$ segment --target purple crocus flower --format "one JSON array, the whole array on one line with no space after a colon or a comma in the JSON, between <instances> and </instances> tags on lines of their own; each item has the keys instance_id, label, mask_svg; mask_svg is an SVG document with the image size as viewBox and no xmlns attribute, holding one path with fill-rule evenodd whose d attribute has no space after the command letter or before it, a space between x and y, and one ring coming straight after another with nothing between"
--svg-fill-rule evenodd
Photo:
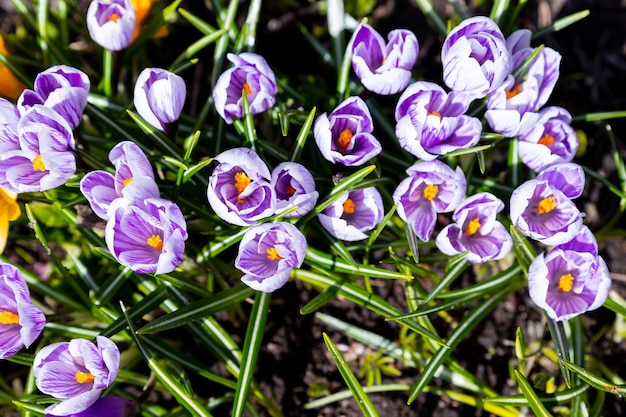
<instances>
[{"instance_id":1,"label":"purple crocus flower","mask_svg":"<svg viewBox=\"0 0 626 417\"><path fill-rule=\"evenodd\" d=\"M371 133L373 129L372 117L366 104L361 98L354 96L345 100L328 115L324 113L317 118L314 127L314 138L324 158L334 163L340 163L347 166L358 166L368 161L381 152L382 148L379 142Z\"/></svg>"},{"instance_id":2,"label":"purple crocus flower","mask_svg":"<svg viewBox=\"0 0 626 417\"><path fill-rule=\"evenodd\" d=\"M97 44L106 49L112 51L119 51L126 48L131 42L135 26L136 16L135 10L130 0L92 0L87 11L86 20L90 36Z\"/></svg>"},{"instance_id":3,"label":"purple crocus flower","mask_svg":"<svg viewBox=\"0 0 626 417\"><path fill-rule=\"evenodd\" d=\"M449 33L443 44L441 55L443 70L443 78L445 83L451 90L468 93L474 98L481 98L495 90L501 85L512 70L512 60L503 34L495 22L485 16L476 16L463 21Z\"/></svg>"},{"instance_id":4,"label":"purple crocus flower","mask_svg":"<svg viewBox=\"0 0 626 417\"><path fill-rule=\"evenodd\" d=\"M410 85L401 96L396 107L395 116L397 124L395 129L396 135L402 147L412 154L424 160L432 160L439 156L456 150L469 148L478 143L482 127L479 119L464 114L469 106L469 96L463 93L459 94L454 92L448 94L437 84L424 81L419 81Z\"/></svg>"},{"instance_id":5,"label":"purple crocus flower","mask_svg":"<svg viewBox=\"0 0 626 417\"><path fill-rule=\"evenodd\" d=\"M275 191L276 197L276 211L281 212L293 207L298 207L295 211L289 213L284 217L288 218L302 216L314 208L319 195L315 188L315 183L312 175L305 167L300 164L292 162L283 162L274 168L271 174L271 183Z\"/></svg>"},{"instance_id":6,"label":"purple crocus flower","mask_svg":"<svg viewBox=\"0 0 626 417\"><path fill-rule=\"evenodd\" d=\"M277 89L275 75L264 58L256 53L245 52L238 55L232 54L227 54L227 59L235 65L226 71L218 78L213 91L213 97L216 111L229 125L234 119L243 118L242 101L242 93L246 94L250 107L251 114L258 114L274 106Z\"/></svg>"},{"instance_id":7,"label":"purple crocus flower","mask_svg":"<svg viewBox=\"0 0 626 417\"><path fill-rule=\"evenodd\" d=\"M356 29L351 46L352 52L352 66L356 74L367 89L378 94L387 95L398 93L408 85L411 77L411 71L417 59L419 48L417 38L411 31L399 29L391 31L388 35L388 43L386 43L380 34L367 24L361 23Z\"/></svg>"},{"instance_id":8,"label":"purple crocus flower","mask_svg":"<svg viewBox=\"0 0 626 417\"><path fill-rule=\"evenodd\" d=\"M186 86L183 78L178 75L163 69L155 68L146 68L139 75L135 84L134 93L134 104L140 116L155 128L170 134L174 133L175 126L184 105L186 96Z\"/></svg>"},{"instance_id":9,"label":"purple crocus flower","mask_svg":"<svg viewBox=\"0 0 626 417\"><path fill-rule=\"evenodd\" d=\"M146 199L159 197L160 193L154 179L153 169L149 161L143 152L134 142L124 141L117 144L109 153L109 158L116 168L115 175L100 170L88 172L80 181L80 190L87 199L94 213L104 220L108 220L113 209L119 205L127 205L135 200L142 201Z\"/></svg>"},{"instance_id":10,"label":"purple crocus flower","mask_svg":"<svg viewBox=\"0 0 626 417\"><path fill-rule=\"evenodd\" d=\"M471 196L464 200L456 209L453 215L454 224L447 225L439 234L436 239L436 244L440 251L449 256L467 252L466 259L472 263L481 263L492 260L498 260L504 258L512 248L512 240L506 229L496 218L497 213L504 209L504 204L501 200L489 193L483 192Z\"/></svg>"},{"instance_id":11,"label":"purple crocus flower","mask_svg":"<svg viewBox=\"0 0 626 417\"><path fill-rule=\"evenodd\" d=\"M0 359L6 359L21 350L24 346L28 348L37 338L43 329L46 319L42 311L31 303L29 290L20 270L9 264L0 261Z\"/></svg>"},{"instance_id":12,"label":"purple crocus flower","mask_svg":"<svg viewBox=\"0 0 626 417\"><path fill-rule=\"evenodd\" d=\"M282 287L287 281L292 269L300 267L304 260L307 244L305 237L296 227L288 223L281 222L277 223L267 223L254 226L247 230L240 243L238 256L235 261L235 266L245 274L241 279L244 283L255 290L270 293Z\"/></svg>"},{"instance_id":13,"label":"purple crocus flower","mask_svg":"<svg viewBox=\"0 0 626 417\"><path fill-rule=\"evenodd\" d=\"M186 222L180 209L174 202L160 198L149 198L142 201L137 199L131 205L116 207L107 223L105 231L105 239L109 250L121 264L130 268L137 273L151 273L162 274L171 272L182 263L187 235Z\"/></svg>"},{"instance_id":14,"label":"purple crocus flower","mask_svg":"<svg viewBox=\"0 0 626 417\"><path fill-rule=\"evenodd\" d=\"M378 190L374 187L367 187L369 188L357 189L344 193L322 212L318 214L319 221L326 230L332 235L338 239L349 241L355 241L365 239L369 236L364 232L368 232L375 228L382 221L383 215L383 203L382 198Z\"/></svg>"},{"instance_id":15,"label":"purple crocus flower","mask_svg":"<svg viewBox=\"0 0 626 417\"><path fill-rule=\"evenodd\" d=\"M570 124L571 116L566 110L560 107L548 107L543 109L538 113L527 113L522 120L519 135L519 156L523 163L534 171L541 171L552 165L572 161L579 146L578 136Z\"/></svg>"},{"instance_id":16,"label":"purple crocus flower","mask_svg":"<svg viewBox=\"0 0 626 417\"><path fill-rule=\"evenodd\" d=\"M51 109L42 105L34 105L27 113L20 118L17 127L19 142L19 149L7 151L0 154L0 186L11 192L19 193L45 191L64 184L76 171L75 155L72 151L74 147L74 138L71 126L57 113Z\"/></svg>"},{"instance_id":17,"label":"purple crocus flower","mask_svg":"<svg viewBox=\"0 0 626 417\"><path fill-rule=\"evenodd\" d=\"M433 233L437 219L437 213L442 213L454 210L465 196L466 188L466 179L462 169L458 166L455 171L441 161L435 160L431 161L418 162L406 170L409 177L400 182L393 195L393 199L399 216L412 227L417 237L424 241L428 241Z\"/></svg>"},{"instance_id":18,"label":"purple crocus flower","mask_svg":"<svg viewBox=\"0 0 626 417\"><path fill-rule=\"evenodd\" d=\"M102 391L111 385L116 378L119 370L120 354L119 350L115 343L103 336L96 336L96 344L86 339L74 339L69 342L54 343L45 347L38 352L33 361L33 371L38 389L44 393L64 401L50 406L44 411L54 416L66 416L81 412L87 409L97 401Z\"/></svg>"},{"instance_id":19,"label":"purple crocus flower","mask_svg":"<svg viewBox=\"0 0 626 417\"><path fill-rule=\"evenodd\" d=\"M135 407L133 402L122 397L114 396L108 396L106 397L102 397L96 400L93 404L83 411L64 415L63 417L126 417L135 415L134 409ZM54 417L54 414L46 414L45 417Z\"/></svg>"},{"instance_id":20,"label":"purple crocus flower","mask_svg":"<svg viewBox=\"0 0 626 417\"><path fill-rule=\"evenodd\" d=\"M512 224L517 227L522 234L546 245L557 245L567 242L580 232L583 216L571 199L579 196L584 186L584 174L579 165L569 163L556 165L545 170L534 179L525 182L512 192L511 199L511 205L510 216Z\"/></svg>"},{"instance_id":21,"label":"purple crocus flower","mask_svg":"<svg viewBox=\"0 0 626 417\"><path fill-rule=\"evenodd\" d=\"M58 65L49 68L37 75L34 84L34 90L25 89L18 99L17 105L22 115L26 113L30 108L37 104L41 104L52 109L68 121L72 128L76 128L80 124L84 109L86 105L90 86L90 82L88 76L83 72L75 68L64 65Z\"/></svg>"},{"instance_id":22,"label":"purple crocus flower","mask_svg":"<svg viewBox=\"0 0 626 417\"><path fill-rule=\"evenodd\" d=\"M500 87L490 94L487 103L488 109L485 113L485 118L494 131L508 137L514 137L518 135L522 125L528 123L523 121L526 113L538 111L543 107L549 98L558 79L561 55L553 49L544 47L528 67L526 71L517 78L510 74ZM531 31L522 29L513 33L507 40L507 45L513 58L513 68L519 67L534 50L530 46Z\"/></svg>"},{"instance_id":23,"label":"purple crocus flower","mask_svg":"<svg viewBox=\"0 0 626 417\"><path fill-rule=\"evenodd\" d=\"M16 150L20 150L17 127L20 117L19 111L15 105L9 101L3 98L0 98L0 155L8 151Z\"/></svg>"},{"instance_id":24,"label":"purple crocus flower","mask_svg":"<svg viewBox=\"0 0 626 417\"><path fill-rule=\"evenodd\" d=\"M261 219L271 216L276 210L276 194L270 182L271 175L267 166L256 153L246 148L234 148L218 154L214 159L220 162L211 174L207 191L207 195L210 206L221 219L229 223L241 226L250 225Z\"/></svg>"}]
</instances>

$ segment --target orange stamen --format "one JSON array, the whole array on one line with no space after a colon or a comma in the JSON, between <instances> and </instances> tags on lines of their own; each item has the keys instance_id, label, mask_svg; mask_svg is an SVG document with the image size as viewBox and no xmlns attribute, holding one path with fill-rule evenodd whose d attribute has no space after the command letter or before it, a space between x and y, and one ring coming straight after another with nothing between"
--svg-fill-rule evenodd
<instances>
[{"instance_id":1,"label":"orange stamen","mask_svg":"<svg viewBox=\"0 0 626 417\"><path fill-rule=\"evenodd\" d=\"M160 236L156 235L152 235L146 241L148 245L156 250L161 251L163 247L163 242Z\"/></svg>"},{"instance_id":2,"label":"orange stamen","mask_svg":"<svg viewBox=\"0 0 626 417\"><path fill-rule=\"evenodd\" d=\"M343 209L344 213L349 214L353 214L355 210L355 204L352 200L348 198L343 204Z\"/></svg>"},{"instance_id":3,"label":"orange stamen","mask_svg":"<svg viewBox=\"0 0 626 417\"><path fill-rule=\"evenodd\" d=\"M276 260L277 261L283 259L278 253L277 249L274 247L272 247L266 250L267 255L267 259L274 261Z\"/></svg>"},{"instance_id":4,"label":"orange stamen","mask_svg":"<svg viewBox=\"0 0 626 417\"><path fill-rule=\"evenodd\" d=\"M521 93L522 89L522 85L521 84L517 84L510 90L506 90L505 93L506 99L508 100L514 97L520 93Z\"/></svg>"},{"instance_id":5,"label":"orange stamen","mask_svg":"<svg viewBox=\"0 0 626 417\"><path fill-rule=\"evenodd\" d=\"M250 85L246 82L243 85L243 91L246 95L250 95L252 92Z\"/></svg>"},{"instance_id":6,"label":"orange stamen","mask_svg":"<svg viewBox=\"0 0 626 417\"><path fill-rule=\"evenodd\" d=\"M42 172L46 170L46 168L43 160L42 155L38 155L33 159L32 163L32 166L34 170L42 171Z\"/></svg>"},{"instance_id":7,"label":"orange stamen","mask_svg":"<svg viewBox=\"0 0 626 417\"><path fill-rule=\"evenodd\" d=\"M427 112L427 116L433 115L439 118L440 119L441 119L441 115L440 113L436 111L431 111L433 112Z\"/></svg>"},{"instance_id":8,"label":"orange stamen","mask_svg":"<svg viewBox=\"0 0 626 417\"><path fill-rule=\"evenodd\" d=\"M560 277L558 283L558 287L559 291L568 292L572 290L574 282L574 278L571 274L567 273L569 274L565 274Z\"/></svg>"},{"instance_id":9,"label":"orange stamen","mask_svg":"<svg viewBox=\"0 0 626 417\"><path fill-rule=\"evenodd\" d=\"M125 187L133 181L135 179L132 177L130 177L126 179L123 182L123 187Z\"/></svg>"},{"instance_id":10,"label":"orange stamen","mask_svg":"<svg viewBox=\"0 0 626 417\"><path fill-rule=\"evenodd\" d=\"M285 191L287 195L292 196L296 193L296 189L290 185L286 188L286 190Z\"/></svg>"},{"instance_id":11,"label":"orange stamen","mask_svg":"<svg viewBox=\"0 0 626 417\"><path fill-rule=\"evenodd\" d=\"M0 313L0 324L4 324L9 325L19 324L19 315L8 311L3 311L1 312Z\"/></svg>"},{"instance_id":12,"label":"orange stamen","mask_svg":"<svg viewBox=\"0 0 626 417\"><path fill-rule=\"evenodd\" d=\"M437 185L429 184L424 188L423 192L423 196L426 200L431 201L435 198L438 193L439 189Z\"/></svg>"},{"instance_id":13,"label":"orange stamen","mask_svg":"<svg viewBox=\"0 0 626 417\"><path fill-rule=\"evenodd\" d=\"M348 129L346 127L340 134L338 139L338 143L342 151L346 149L350 143L351 140L353 136L352 132Z\"/></svg>"},{"instance_id":14,"label":"orange stamen","mask_svg":"<svg viewBox=\"0 0 626 417\"><path fill-rule=\"evenodd\" d=\"M92 382L95 380L95 376L92 374L88 372L86 373L81 371L77 371L75 375L75 378L77 382L81 384L86 383Z\"/></svg>"},{"instance_id":15,"label":"orange stamen","mask_svg":"<svg viewBox=\"0 0 626 417\"><path fill-rule=\"evenodd\" d=\"M471 220L469 224L465 230L465 234L469 236L471 236L475 234L481 226L479 218L474 218L476 219Z\"/></svg>"},{"instance_id":16,"label":"orange stamen","mask_svg":"<svg viewBox=\"0 0 626 417\"><path fill-rule=\"evenodd\" d=\"M543 214L551 212L556 206L556 200L554 196L550 196L541 200L538 204L536 208L536 213L540 215Z\"/></svg>"},{"instance_id":17,"label":"orange stamen","mask_svg":"<svg viewBox=\"0 0 626 417\"><path fill-rule=\"evenodd\" d=\"M115 22L115 23L119 20L120 16L114 13L113 14L109 16L108 20L111 21Z\"/></svg>"},{"instance_id":18,"label":"orange stamen","mask_svg":"<svg viewBox=\"0 0 626 417\"><path fill-rule=\"evenodd\" d=\"M541 144L548 146L552 145L555 141L554 137L546 133L539 139L538 143Z\"/></svg>"}]
</instances>

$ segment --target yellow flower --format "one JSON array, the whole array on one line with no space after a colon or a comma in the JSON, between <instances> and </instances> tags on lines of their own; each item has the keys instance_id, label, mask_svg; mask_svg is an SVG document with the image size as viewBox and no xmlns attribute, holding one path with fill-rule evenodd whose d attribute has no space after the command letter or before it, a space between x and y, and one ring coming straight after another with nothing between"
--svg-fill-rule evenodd
<instances>
[{"instance_id":1,"label":"yellow flower","mask_svg":"<svg viewBox=\"0 0 626 417\"><path fill-rule=\"evenodd\" d=\"M10 99L17 99L26 87L22 82L17 79L9 69L0 63L0 96L6 97ZM6 56L8 53L4 43L4 40L0 34L0 53Z\"/></svg>"},{"instance_id":2,"label":"yellow flower","mask_svg":"<svg viewBox=\"0 0 626 417\"><path fill-rule=\"evenodd\" d=\"M16 201L17 197L17 193L8 192L0 186L0 254L2 254L5 248L7 242L9 222L17 219L21 213L20 209Z\"/></svg>"}]
</instances>

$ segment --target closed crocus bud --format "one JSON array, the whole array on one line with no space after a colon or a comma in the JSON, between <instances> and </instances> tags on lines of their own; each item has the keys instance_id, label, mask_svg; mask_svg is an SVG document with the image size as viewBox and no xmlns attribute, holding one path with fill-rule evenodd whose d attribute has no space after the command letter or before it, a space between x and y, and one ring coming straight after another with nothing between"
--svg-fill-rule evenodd
<instances>
[{"instance_id":1,"label":"closed crocus bud","mask_svg":"<svg viewBox=\"0 0 626 417\"><path fill-rule=\"evenodd\" d=\"M302 216L314 208L319 195L315 188L315 183L312 175L305 167L300 164L293 162L284 162L275 167L271 175L271 183L274 188L276 196L276 211L280 212L297 206L295 210L285 215L286 218Z\"/></svg>"},{"instance_id":2,"label":"closed crocus bud","mask_svg":"<svg viewBox=\"0 0 626 417\"><path fill-rule=\"evenodd\" d=\"M185 102L186 94L186 86L184 80L179 76L163 69L155 68L146 68L140 74L137 79L134 90L134 104L140 116L154 127L168 134L173 134L179 117Z\"/></svg>"},{"instance_id":3,"label":"closed crocus bud","mask_svg":"<svg viewBox=\"0 0 626 417\"><path fill-rule=\"evenodd\" d=\"M130 1L131 0L92 0L87 12L86 20L90 36L100 46L111 51L119 51L127 47L131 42L135 28L136 16L135 10Z\"/></svg>"}]
</instances>

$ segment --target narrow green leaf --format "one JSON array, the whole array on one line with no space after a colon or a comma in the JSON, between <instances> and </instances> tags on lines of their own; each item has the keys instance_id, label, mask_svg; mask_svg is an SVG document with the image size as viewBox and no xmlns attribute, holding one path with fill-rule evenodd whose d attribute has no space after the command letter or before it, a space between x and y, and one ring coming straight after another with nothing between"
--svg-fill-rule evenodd
<instances>
[{"instance_id":1,"label":"narrow green leaf","mask_svg":"<svg viewBox=\"0 0 626 417\"><path fill-rule=\"evenodd\" d=\"M525 371L526 355L526 346L525 339L523 331L519 326L516 330L515 347L515 351L516 357L518 361L518 369L523 375Z\"/></svg>"},{"instance_id":2,"label":"narrow green leaf","mask_svg":"<svg viewBox=\"0 0 626 417\"><path fill-rule=\"evenodd\" d=\"M183 175L183 182L187 182L191 177L207 166L213 162L213 158L207 158L209 159L205 159L194 165L189 166L186 170Z\"/></svg>"},{"instance_id":3,"label":"narrow green leaf","mask_svg":"<svg viewBox=\"0 0 626 417\"><path fill-rule=\"evenodd\" d=\"M431 301L436 298L439 293L446 288L462 273L467 269L470 264L464 258L462 262L458 262L449 270L447 270L445 275L429 293L426 297L422 302L420 307L424 307Z\"/></svg>"},{"instance_id":4,"label":"narrow green leaf","mask_svg":"<svg viewBox=\"0 0 626 417\"><path fill-rule=\"evenodd\" d=\"M520 276L523 272L521 267L515 263L514 265L488 279L466 287L448 292L439 294L439 298L445 299L450 298L460 298L475 293L479 293L488 294L505 285L507 285L515 281L520 281Z\"/></svg>"},{"instance_id":5,"label":"narrow green leaf","mask_svg":"<svg viewBox=\"0 0 626 417\"><path fill-rule=\"evenodd\" d=\"M552 415L546 408L541 401L540 397L539 397L525 377L518 370L514 370L514 374L519 387L522 393L527 400L529 407L533 410L535 417L552 417Z\"/></svg>"},{"instance_id":6,"label":"narrow green leaf","mask_svg":"<svg viewBox=\"0 0 626 417\"><path fill-rule=\"evenodd\" d=\"M536 251L532 245L526 237L512 224L509 229L513 242L513 250L516 256L516 259L526 274L528 273L528 269L533 260L537 257Z\"/></svg>"},{"instance_id":7,"label":"narrow green leaf","mask_svg":"<svg viewBox=\"0 0 626 417\"><path fill-rule=\"evenodd\" d=\"M616 313L626 317L626 301L613 290L611 290L607 299L603 305L605 307Z\"/></svg>"},{"instance_id":8,"label":"narrow green leaf","mask_svg":"<svg viewBox=\"0 0 626 417\"><path fill-rule=\"evenodd\" d=\"M592 122L612 119L617 118L622 118L626 117L626 111L612 111L610 112L603 112L589 113L572 117L572 122Z\"/></svg>"},{"instance_id":9,"label":"narrow green leaf","mask_svg":"<svg viewBox=\"0 0 626 417\"><path fill-rule=\"evenodd\" d=\"M307 247L305 259L310 265L318 265L326 270L384 279L394 279L409 280L414 279L412 275L387 269L373 267L373 266L358 264L353 265L341 259L318 250L309 246Z\"/></svg>"},{"instance_id":10,"label":"narrow green leaf","mask_svg":"<svg viewBox=\"0 0 626 417\"><path fill-rule=\"evenodd\" d=\"M249 228L247 227L243 227L236 233L218 237L211 241L202 251L197 257L196 262L202 264L206 258L212 258L218 255L222 252L238 242L243 238L243 236Z\"/></svg>"},{"instance_id":11,"label":"narrow green leaf","mask_svg":"<svg viewBox=\"0 0 626 417\"><path fill-rule=\"evenodd\" d=\"M327 288L321 292L312 299L304 306L300 310L300 314L305 315L310 314L315 312L327 304L334 299L335 299L339 290L339 286L332 286Z\"/></svg>"},{"instance_id":12,"label":"narrow green leaf","mask_svg":"<svg viewBox=\"0 0 626 417\"><path fill-rule=\"evenodd\" d=\"M203 34L205 35L209 35L216 32L218 30L207 23L202 19L194 15L185 9L181 8L178 8L178 13Z\"/></svg>"},{"instance_id":13,"label":"narrow green leaf","mask_svg":"<svg viewBox=\"0 0 626 417\"><path fill-rule=\"evenodd\" d=\"M424 15L429 19L431 23L441 36L446 37L448 33L448 29L447 26L434 8L431 1L427 0L416 0L416 3L421 10Z\"/></svg>"},{"instance_id":14,"label":"narrow green leaf","mask_svg":"<svg viewBox=\"0 0 626 417\"><path fill-rule=\"evenodd\" d=\"M290 159L290 161L296 162L299 160L303 150L312 125L315 118L316 111L316 107L313 107L299 132L294 145Z\"/></svg>"},{"instance_id":15,"label":"narrow green leaf","mask_svg":"<svg viewBox=\"0 0 626 417\"><path fill-rule=\"evenodd\" d=\"M566 383L568 387L572 387L573 383L571 374L565 366L563 361L570 361L570 350L568 341L568 337L563 322L557 322L551 319L544 312L553 342L559 361L559 365Z\"/></svg>"},{"instance_id":16,"label":"narrow green leaf","mask_svg":"<svg viewBox=\"0 0 626 417\"><path fill-rule=\"evenodd\" d=\"M120 273L115 276L113 276L103 283L93 296L93 301L96 306L105 305L112 298L126 281L128 277L132 274L132 269L125 267L121 269Z\"/></svg>"},{"instance_id":17,"label":"narrow green leaf","mask_svg":"<svg viewBox=\"0 0 626 417\"><path fill-rule=\"evenodd\" d=\"M598 376L573 363L563 359L563 364L583 381L595 388L599 390L621 396L626 395L626 385L618 385L614 384L609 381Z\"/></svg>"},{"instance_id":18,"label":"narrow green leaf","mask_svg":"<svg viewBox=\"0 0 626 417\"><path fill-rule=\"evenodd\" d=\"M154 143L167 155L181 160L183 159L183 153L165 134L148 123L137 114L127 109L128 114L142 131L151 138Z\"/></svg>"},{"instance_id":19,"label":"narrow green leaf","mask_svg":"<svg viewBox=\"0 0 626 417\"><path fill-rule=\"evenodd\" d=\"M504 14L509 8L509 0L494 0L492 8L490 14L490 18L499 24L502 20Z\"/></svg>"},{"instance_id":20,"label":"narrow green leaf","mask_svg":"<svg viewBox=\"0 0 626 417\"><path fill-rule=\"evenodd\" d=\"M364 416L377 417L379 415L370 399L365 392L348 364L329 336L325 332L323 335L324 341L329 352L347 386L350 390L356 402Z\"/></svg>"},{"instance_id":21,"label":"narrow green leaf","mask_svg":"<svg viewBox=\"0 0 626 417\"><path fill-rule=\"evenodd\" d=\"M542 404L546 407L550 407L562 404L570 401L576 397L582 395L589 387L588 385L582 384L573 388L550 394L538 394L537 396ZM517 406L528 406L529 404L527 398L523 395L511 395L509 396L501 396L484 398L483 401L485 402L502 405Z\"/></svg>"},{"instance_id":22,"label":"narrow green leaf","mask_svg":"<svg viewBox=\"0 0 626 417\"><path fill-rule=\"evenodd\" d=\"M583 10L556 20L549 26L536 31L533 33L532 38L533 40L541 37L547 34L561 30L585 18L590 14L590 10Z\"/></svg>"}]
</instances>

